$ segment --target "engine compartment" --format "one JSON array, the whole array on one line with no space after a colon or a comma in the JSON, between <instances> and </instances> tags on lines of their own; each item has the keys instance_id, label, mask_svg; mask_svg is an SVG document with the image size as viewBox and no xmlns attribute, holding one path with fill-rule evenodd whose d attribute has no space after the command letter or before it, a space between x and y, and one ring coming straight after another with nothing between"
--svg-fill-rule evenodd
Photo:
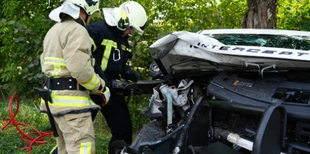
<instances>
[{"instance_id":1,"label":"engine compartment","mask_svg":"<svg viewBox=\"0 0 310 154\"><path fill-rule=\"evenodd\" d=\"M224 72L214 75L213 73L203 76L199 75L195 76L185 77L180 76L167 79L153 89L158 93L152 96L149 108L144 114L149 117L150 121L141 131L136 138L131 146L126 150L132 153L156 153L160 154L171 153L193 154L218 153L233 153L240 154L263 153L288 153L305 154L310 152L310 125L307 114L310 110L309 103L309 93L310 87L307 78L310 74L306 73L302 75L297 72L273 72L265 73L263 78L256 72L246 72ZM163 92L163 87L168 87L171 97L169 101ZM231 81L233 87L217 82L217 79L227 82ZM214 90L211 86L218 87L218 91ZM173 107L169 109L169 103Z\"/></svg>"}]
</instances>

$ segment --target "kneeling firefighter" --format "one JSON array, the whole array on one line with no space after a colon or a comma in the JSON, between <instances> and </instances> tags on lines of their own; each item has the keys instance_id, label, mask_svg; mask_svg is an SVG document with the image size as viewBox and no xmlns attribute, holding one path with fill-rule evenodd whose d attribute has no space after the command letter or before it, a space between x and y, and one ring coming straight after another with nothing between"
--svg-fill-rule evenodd
<instances>
[{"instance_id":1,"label":"kneeling firefighter","mask_svg":"<svg viewBox=\"0 0 310 154\"><path fill-rule=\"evenodd\" d=\"M91 53L92 42L85 27L89 22L93 14L99 11L99 0L67 0L59 7L55 9L50 13L49 17L53 20L57 22L47 33L44 39L44 47L40 59L42 70L47 77L47 81L44 89L34 88L45 101L45 104L41 102L41 112L47 112L57 142L58 148L57 153L62 154L77 154L90 153L95 154L95 140L94 131L91 113L100 109L100 106L96 105L91 99L89 95L89 90L104 97L103 92L107 89L106 84L95 72L92 64Z\"/></svg>"},{"instance_id":2,"label":"kneeling firefighter","mask_svg":"<svg viewBox=\"0 0 310 154\"><path fill-rule=\"evenodd\" d=\"M138 3L134 1L128 1L123 3L118 8L103 8L104 19L100 21L90 24L87 28L90 35L93 40L95 49L93 53L96 62L95 67L96 72L104 79L111 90L111 96L108 104L102 107L100 111L104 116L111 131L112 135L108 145L108 153L113 154L117 153L126 145L130 145L132 141L132 121L125 97L123 94L115 92L113 87L116 80L122 79L135 82L139 79L139 74L135 71L131 69L127 62L132 56L131 52L127 50L129 47L129 41L128 43L129 36L135 32L142 35L147 21L147 15L145 9ZM91 94L91 98L96 104L101 105L103 101L100 96Z\"/></svg>"}]
</instances>

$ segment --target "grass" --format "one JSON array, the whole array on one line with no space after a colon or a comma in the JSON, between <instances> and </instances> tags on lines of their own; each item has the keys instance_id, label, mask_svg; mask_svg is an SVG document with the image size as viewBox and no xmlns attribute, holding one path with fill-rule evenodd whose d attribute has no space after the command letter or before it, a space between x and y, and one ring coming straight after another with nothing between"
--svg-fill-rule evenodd
<instances>
[{"instance_id":1,"label":"grass","mask_svg":"<svg viewBox=\"0 0 310 154\"><path fill-rule=\"evenodd\" d=\"M26 99L20 99L20 103L19 110L15 118L14 117L15 121L24 123L30 125L36 129L40 132L51 132L50 126L46 114L39 113L39 105L38 101L34 100ZM0 154L6 154L10 153L19 154L28 154L29 152L23 148L29 146L29 143L22 140L21 135L11 122L4 130L0 130ZM96 141L96 154L105 154L107 151L107 145L111 136L110 131L105 121L104 117L100 114L98 114L94 122L95 133ZM146 107L147 103L146 98L142 98L139 96L134 96L129 104L129 108L131 112L134 130L134 138L136 135L143 126L149 120L141 114L141 109ZM32 147L32 154L48 154L50 151L56 144L55 138L49 135L44 137L44 141L48 142L45 144L37 144ZM9 120L10 118L9 112L8 108L9 100L7 101L0 101L0 129L6 124L5 120ZM33 132L33 130L25 126L19 125L19 126L23 132ZM13 103L13 112L15 112L16 106L16 101L14 98ZM36 134L31 136L32 138L39 136ZM143 102L145 103L138 103Z\"/></svg>"}]
</instances>

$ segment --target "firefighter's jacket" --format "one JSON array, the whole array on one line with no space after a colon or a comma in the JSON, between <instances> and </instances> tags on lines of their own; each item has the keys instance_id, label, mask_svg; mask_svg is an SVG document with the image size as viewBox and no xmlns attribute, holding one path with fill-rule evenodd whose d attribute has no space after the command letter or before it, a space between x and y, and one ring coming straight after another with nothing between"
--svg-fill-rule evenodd
<instances>
[{"instance_id":1,"label":"firefighter's jacket","mask_svg":"<svg viewBox=\"0 0 310 154\"><path fill-rule=\"evenodd\" d=\"M52 101L49 105L51 112L54 116L70 113L74 113L85 112L92 109L100 108L91 101L88 90L92 90L98 93L99 87L104 87L105 83L94 71L91 60L91 48L92 42L85 27L78 23L73 19L69 18L60 23L57 23L49 30L44 39L44 48L40 58L42 70L47 77L52 78L65 78L72 77L76 79L78 83L87 89L83 91L79 90L53 90L51 95ZM41 103L41 110L45 110L43 106Z\"/></svg>"},{"instance_id":2,"label":"firefighter's jacket","mask_svg":"<svg viewBox=\"0 0 310 154\"><path fill-rule=\"evenodd\" d=\"M87 26L87 30L92 39L93 39L94 47L93 57L95 58L95 67L96 71L102 78L106 78L110 82L114 79L120 79L121 75L127 71L131 69L127 64L128 59L132 57L131 53L123 48L128 47L128 37L122 37L123 31L121 31L116 27L107 25L106 20L102 20L91 24Z\"/></svg>"}]
</instances>

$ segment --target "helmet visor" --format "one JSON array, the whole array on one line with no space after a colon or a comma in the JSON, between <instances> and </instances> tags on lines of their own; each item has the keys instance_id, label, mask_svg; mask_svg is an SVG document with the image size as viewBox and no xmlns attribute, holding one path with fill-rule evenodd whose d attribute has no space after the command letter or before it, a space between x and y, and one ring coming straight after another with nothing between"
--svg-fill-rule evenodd
<instances>
[{"instance_id":1,"label":"helmet visor","mask_svg":"<svg viewBox=\"0 0 310 154\"><path fill-rule=\"evenodd\" d=\"M139 35L142 35L144 32L144 30L148 24L147 21L143 26L131 25L133 27L136 32L138 32Z\"/></svg>"}]
</instances>

